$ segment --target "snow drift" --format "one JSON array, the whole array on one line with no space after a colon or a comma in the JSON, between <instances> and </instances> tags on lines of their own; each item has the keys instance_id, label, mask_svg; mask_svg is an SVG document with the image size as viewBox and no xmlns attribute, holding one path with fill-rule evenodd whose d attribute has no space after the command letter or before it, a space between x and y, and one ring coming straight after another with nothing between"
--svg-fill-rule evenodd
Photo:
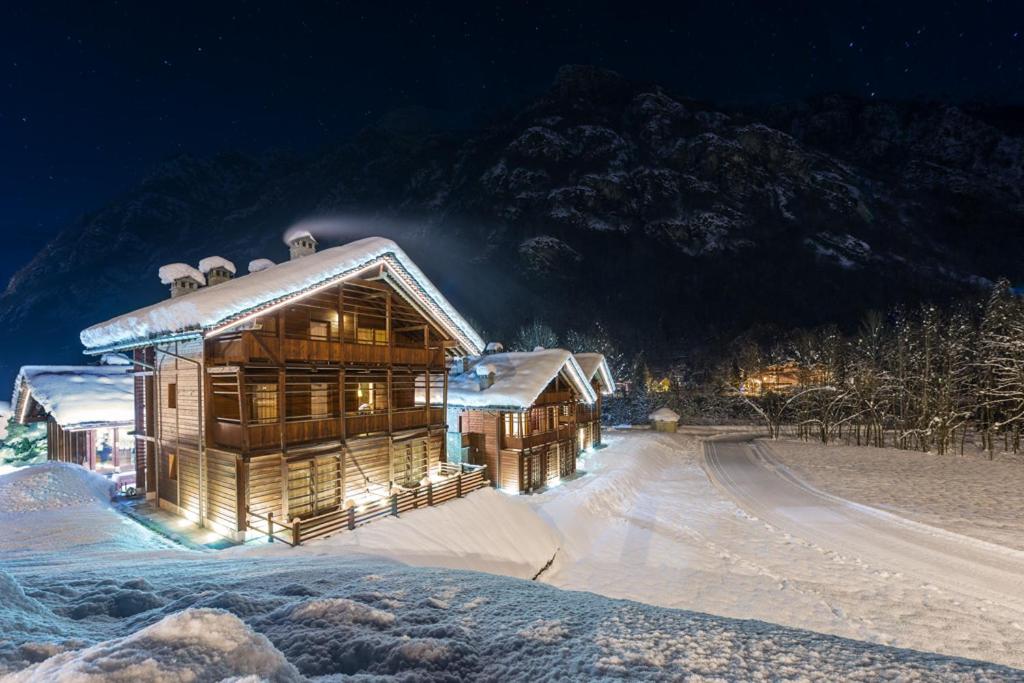
<instances>
[{"instance_id":1,"label":"snow drift","mask_svg":"<svg viewBox=\"0 0 1024 683\"><path fill-rule=\"evenodd\" d=\"M317 555L349 555L356 553L385 557L416 566L431 566L482 571L530 579L551 559L562 543L559 534L537 514L533 507L523 500L486 488L440 506L417 510L396 518L387 518L348 532L342 532L325 539L311 541L293 550L283 545L248 546L225 551L242 555L291 555L298 553Z\"/></svg>"},{"instance_id":2,"label":"snow drift","mask_svg":"<svg viewBox=\"0 0 1024 683\"><path fill-rule=\"evenodd\" d=\"M106 503L110 501L111 483L109 479L76 465L65 463L48 462L13 472L0 478L0 513L17 514L57 509L85 503L100 502Z\"/></svg>"},{"instance_id":3,"label":"snow drift","mask_svg":"<svg viewBox=\"0 0 1024 683\"><path fill-rule=\"evenodd\" d=\"M169 615L158 622L126 637L105 641L82 650L59 654L6 678L13 683L46 680L106 683L145 681L162 682L200 681L252 676L258 680L299 681L303 678L266 637L253 631L237 617L225 611L208 609L189 609Z\"/></svg>"}]
</instances>

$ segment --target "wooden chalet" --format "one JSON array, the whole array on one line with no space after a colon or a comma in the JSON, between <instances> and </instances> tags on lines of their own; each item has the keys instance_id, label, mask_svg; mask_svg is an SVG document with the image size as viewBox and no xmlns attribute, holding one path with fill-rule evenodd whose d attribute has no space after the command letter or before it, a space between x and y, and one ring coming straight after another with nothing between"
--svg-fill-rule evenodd
<instances>
[{"instance_id":1,"label":"wooden chalet","mask_svg":"<svg viewBox=\"0 0 1024 683\"><path fill-rule=\"evenodd\" d=\"M457 429L461 433L471 463L485 465L493 482L503 490L515 493L532 491L559 481L576 472L576 458L580 450L580 437L577 419L581 404L591 408L598 400L589 380L572 353L559 349L528 352L493 353L465 360L450 379L448 399L453 413L457 412Z\"/></svg>"},{"instance_id":2,"label":"wooden chalet","mask_svg":"<svg viewBox=\"0 0 1024 683\"><path fill-rule=\"evenodd\" d=\"M588 380L596 396L596 401L592 404L581 402L577 404L577 425L579 432L579 444L582 451L601 445L601 431L602 397L614 394L616 387L609 367L603 354L595 353L576 353L575 357Z\"/></svg>"},{"instance_id":3,"label":"wooden chalet","mask_svg":"<svg viewBox=\"0 0 1024 683\"><path fill-rule=\"evenodd\" d=\"M127 365L101 365L97 366L23 366L16 378L12 400L12 410L16 420L22 424L45 422L47 426L47 455L49 460L73 463L115 478L121 486L133 486L135 482L134 441L129 433L134 425L133 398L133 377Z\"/></svg>"},{"instance_id":4,"label":"wooden chalet","mask_svg":"<svg viewBox=\"0 0 1024 683\"><path fill-rule=\"evenodd\" d=\"M284 529L290 542L349 527L384 509L393 515L420 502L438 503L438 485L452 477L451 498L485 482L481 471L464 483L461 469L445 465L447 363L451 358L480 352L484 343L397 245L383 238L370 238L318 252L312 236L301 232L290 240L291 260L275 265L263 259L252 263L248 275L233 278L234 267L222 259L203 260L220 268L216 284L205 284L188 268L169 268L172 298L82 331L87 353L129 351L136 366L136 441L148 491L161 506L225 535L241 539L247 531L274 534Z\"/></svg>"}]
</instances>

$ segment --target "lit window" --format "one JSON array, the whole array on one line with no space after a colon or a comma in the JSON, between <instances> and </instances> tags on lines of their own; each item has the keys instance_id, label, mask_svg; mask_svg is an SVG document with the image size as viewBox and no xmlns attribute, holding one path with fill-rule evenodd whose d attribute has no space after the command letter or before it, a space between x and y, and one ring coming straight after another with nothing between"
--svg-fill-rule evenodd
<instances>
[{"instance_id":1,"label":"lit window","mask_svg":"<svg viewBox=\"0 0 1024 683\"><path fill-rule=\"evenodd\" d=\"M277 385L270 383L252 385L250 391L251 421L258 424L278 421Z\"/></svg>"},{"instance_id":2,"label":"lit window","mask_svg":"<svg viewBox=\"0 0 1024 683\"><path fill-rule=\"evenodd\" d=\"M322 417L330 414L329 394L328 385L325 383L314 383L310 385L310 396L311 416L316 417Z\"/></svg>"},{"instance_id":3,"label":"lit window","mask_svg":"<svg viewBox=\"0 0 1024 683\"><path fill-rule=\"evenodd\" d=\"M518 413L504 413L504 426L506 436L517 438L521 437L522 433L522 414Z\"/></svg>"},{"instance_id":4,"label":"lit window","mask_svg":"<svg viewBox=\"0 0 1024 683\"><path fill-rule=\"evenodd\" d=\"M309 334L310 338L314 340L327 340L330 332L330 323L326 321L315 320L311 320Z\"/></svg>"}]
</instances>

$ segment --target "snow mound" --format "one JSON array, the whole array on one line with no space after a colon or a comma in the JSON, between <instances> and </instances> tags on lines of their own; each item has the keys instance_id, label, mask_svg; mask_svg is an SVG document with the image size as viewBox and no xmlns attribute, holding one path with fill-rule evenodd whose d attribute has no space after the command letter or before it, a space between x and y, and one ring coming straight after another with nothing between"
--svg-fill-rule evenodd
<instances>
[{"instance_id":1,"label":"snow mound","mask_svg":"<svg viewBox=\"0 0 1024 683\"><path fill-rule=\"evenodd\" d=\"M158 273L161 283L166 285L170 285L176 280L181 278L190 277L205 286L206 280L202 272L188 264L182 263L172 263L160 267Z\"/></svg>"},{"instance_id":2,"label":"snow mound","mask_svg":"<svg viewBox=\"0 0 1024 683\"><path fill-rule=\"evenodd\" d=\"M649 419L656 421L663 421L672 422L677 421L681 418L677 413L666 407L662 407L650 414Z\"/></svg>"},{"instance_id":3,"label":"snow mound","mask_svg":"<svg viewBox=\"0 0 1024 683\"><path fill-rule=\"evenodd\" d=\"M395 616L391 613L387 612L344 598L325 598L302 603L291 609L288 618L293 621L303 622L320 620L333 623L349 623L382 627L391 626L395 621Z\"/></svg>"},{"instance_id":4,"label":"snow mound","mask_svg":"<svg viewBox=\"0 0 1024 683\"><path fill-rule=\"evenodd\" d=\"M205 274L216 268L222 268L234 274L236 273L236 268L234 263L220 256L210 256L200 260L198 266L199 271Z\"/></svg>"},{"instance_id":5,"label":"snow mound","mask_svg":"<svg viewBox=\"0 0 1024 683\"><path fill-rule=\"evenodd\" d=\"M59 654L7 678L13 683L42 680L113 683L135 681L165 682L235 680L248 676L253 680L298 681L303 678L266 637L253 631L234 615L219 610L193 609L175 613L129 636L106 641L82 650Z\"/></svg>"},{"instance_id":6,"label":"snow mound","mask_svg":"<svg viewBox=\"0 0 1024 683\"><path fill-rule=\"evenodd\" d=\"M249 262L248 267L248 273L254 273L264 271L276 265L274 261L264 258L256 259Z\"/></svg>"},{"instance_id":7,"label":"snow mound","mask_svg":"<svg viewBox=\"0 0 1024 683\"><path fill-rule=\"evenodd\" d=\"M237 547L223 552L242 556L287 554L294 558L295 553L328 556L350 556L356 553L393 559L411 565L465 569L504 574L520 578L531 578L548 563L562 543L560 535L525 501L490 488L485 488L439 506L417 510L396 518L389 517L349 532L306 542L298 548L282 548L280 544Z\"/></svg>"},{"instance_id":8,"label":"snow mound","mask_svg":"<svg viewBox=\"0 0 1024 683\"><path fill-rule=\"evenodd\" d=\"M0 513L15 514L50 510L99 501L106 503L110 500L111 482L104 477L74 464L47 462L40 465L24 468L0 478Z\"/></svg>"}]
</instances>

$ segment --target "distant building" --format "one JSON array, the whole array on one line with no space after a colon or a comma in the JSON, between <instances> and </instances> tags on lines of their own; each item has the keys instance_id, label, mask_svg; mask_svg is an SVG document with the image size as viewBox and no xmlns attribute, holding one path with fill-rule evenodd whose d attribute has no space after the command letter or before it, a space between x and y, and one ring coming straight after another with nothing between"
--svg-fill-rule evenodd
<instances>
[{"instance_id":1,"label":"distant building","mask_svg":"<svg viewBox=\"0 0 1024 683\"><path fill-rule=\"evenodd\" d=\"M742 393L755 396L759 396L769 393L786 393L792 391L798 386L812 384L821 382L824 378L822 371L813 367L804 367L793 361L788 361L783 363L769 365L746 373L742 380L740 388Z\"/></svg>"},{"instance_id":2,"label":"distant building","mask_svg":"<svg viewBox=\"0 0 1024 683\"><path fill-rule=\"evenodd\" d=\"M580 426L577 420L582 408L592 408L599 400L590 378L572 353L561 349L542 349L529 352L493 353L466 359L460 372L453 373L449 381L448 402L456 416L449 420L449 430L460 432L466 444L471 462L485 465L496 485L508 492L529 492L557 482L575 473L577 456L581 447ZM587 425L591 424L592 413L586 410Z\"/></svg>"},{"instance_id":3,"label":"distant building","mask_svg":"<svg viewBox=\"0 0 1024 683\"><path fill-rule=\"evenodd\" d=\"M134 380L128 365L102 365L98 366L23 366L16 378L12 400L12 412L19 423L47 422L47 454L49 460L78 464L91 470L114 477L123 485L134 485L136 480L134 439L130 435L134 422Z\"/></svg>"},{"instance_id":4,"label":"distant building","mask_svg":"<svg viewBox=\"0 0 1024 683\"><path fill-rule=\"evenodd\" d=\"M676 432L680 416L670 409L666 407L662 407L650 414L649 418L654 429L660 432Z\"/></svg>"},{"instance_id":5,"label":"distant building","mask_svg":"<svg viewBox=\"0 0 1024 683\"><path fill-rule=\"evenodd\" d=\"M585 450L601 445L601 432L602 402L603 396L613 395L616 390L616 385L604 355L597 353L578 353L574 356L590 382L596 396L595 404L588 404L581 402L577 405L577 419L579 447Z\"/></svg>"}]
</instances>

